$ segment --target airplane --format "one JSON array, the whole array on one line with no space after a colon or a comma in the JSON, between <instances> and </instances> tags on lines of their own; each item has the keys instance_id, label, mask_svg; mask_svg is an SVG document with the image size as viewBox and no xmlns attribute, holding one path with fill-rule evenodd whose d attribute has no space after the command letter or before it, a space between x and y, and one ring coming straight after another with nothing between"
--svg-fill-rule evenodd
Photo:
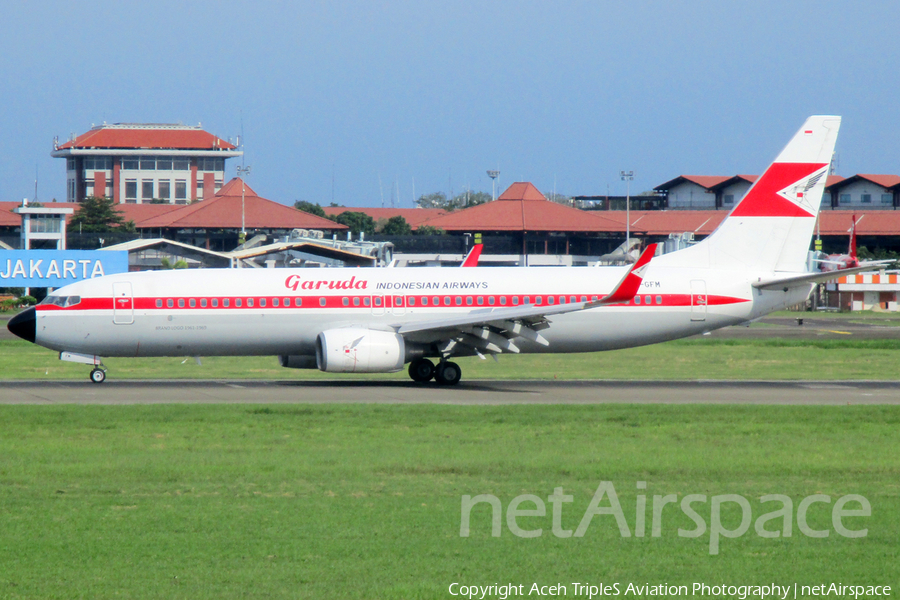
<instances>
[{"instance_id":1,"label":"airplane","mask_svg":"<svg viewBox=\"0 0 900 600\"><path fill-rule=\"evenodd\" d=\"M8 329L17 336L59 352L59 359L92 365L90 380L98 384L107 379L102 357L273 355L287 368L317 368L328 373L365 373L407 371L415 382L459 383L462 369L451 358L512 353L569 353L621 349L676 339L746 322L806 300L815 283L834 279L834 273L808 272L806 268L813 231L841 120L838 116L811 116L712 235L689 247L655 257L656 244L648 246L633 265L608 267L342 268L300 269L214 269L132 272L84 280L53 291L44 301L9 320ZM841 270L845 275L867 268L858 267Z\"/></svg>"},{"instance_id":2,"label":"airplane","mask_svg":"<svg viewBox=\"0 0 900 600\"><path fill-rule=\"evenodd\" d=\"M824 258L819 258L813 259L820 265L819 270L825 272L844 271L847 269L859 267L867 267L871 269L885 266L897 262L892 259L868 261L859 261L857 253L856 228L858 221L855 214L851 216L852 223L849 231L850 236L847 254L837 254L825 255L819 251L818 256L824 256Z\"/></svg>"}]
</instances>

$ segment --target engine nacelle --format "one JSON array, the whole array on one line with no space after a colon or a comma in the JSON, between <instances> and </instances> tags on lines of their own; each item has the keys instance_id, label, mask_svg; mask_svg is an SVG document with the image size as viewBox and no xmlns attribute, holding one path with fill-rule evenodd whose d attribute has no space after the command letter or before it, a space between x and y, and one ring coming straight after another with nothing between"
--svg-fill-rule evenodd
<instances>
[{"instance_id":1,"label":"engine nacelle","mask_svg":"<svg viewBox=\"0 0 900 600\"><path fill-rule=\"evenodd\" d=\"M313 369L317 368L317 360L315 355L280 355L278 357L280 365L285 368L302 369Z\"/></svg>"},{"instance_id":2,"label":"engine nacelle","mask_svg":"<svg viewBox=\"0 0 900 600\"><path fill-rule=\"evenodd\" d=\"M318 369L327 372L354 372L359 373L392 372L401 370L406 362L406 349L404 340L401 335L391 332L358 328L329 329L318 335L316 343L316 357Z\"/></svg>"}]
</instances>

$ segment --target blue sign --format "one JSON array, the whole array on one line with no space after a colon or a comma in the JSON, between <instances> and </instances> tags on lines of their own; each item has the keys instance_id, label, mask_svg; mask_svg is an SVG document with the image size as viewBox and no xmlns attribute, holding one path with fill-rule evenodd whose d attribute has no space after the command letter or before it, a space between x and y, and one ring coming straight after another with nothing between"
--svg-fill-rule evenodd
<instances>
[{"instance_id":1,"label":"blue sign","mask_svg":"<svg viewBox=\"0 0 900 600\"><path fill-rule=\"evenodd\" d=\"M116 273L128 272L128 251L79 250L0 250L0 287L51 287L55 288L79 281Z\"/></svg>"}]
</instances>

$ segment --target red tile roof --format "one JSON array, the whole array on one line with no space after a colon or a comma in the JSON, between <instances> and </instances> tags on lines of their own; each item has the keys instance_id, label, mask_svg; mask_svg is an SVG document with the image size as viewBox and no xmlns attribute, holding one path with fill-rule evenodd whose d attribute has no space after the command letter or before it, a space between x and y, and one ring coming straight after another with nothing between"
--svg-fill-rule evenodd
<instances>
[{"instance_id":1,"label":"red tile roof","mask_svg":"<svg viewBox=\"0 0 900 600\"><path fill-rule=\"evenodd\" d=\"M383 219L389 219L395 216L402 216L411 227L415 229L421 224L426 221L442 215L447 214L446 210L438 209L406 208L408 209L394 208L368 207L334 207L328 206L322 208L329 217L335 217L344 212L361 212L370 216L377 222Z\"/></svg>"},{"instance_id":2,"label":"red tile roof","mask_svg":"<svg viewBox=\"0 0 900 600\"><path fill-rule=\"evenodd\" d=\"M842 178L838 187L842 187L861 180L869 181L884 188L891 188L896 186L900 186L900 176L896 175L864 174L857 174L847 178ZM833 185L829 178L829 186Z\"/></svg>"},{"instance_id":3,"label":"red tile roof","mask_svg":"<svg viewBox=\"0 0 900 600\"><path fill-rule=\"evenodd\" d=\"M21 206L21 202L0 202L0 227L19 227L21 224L21 217L18 213L13 213L12 210ZM41 203L43 207L50 208L69 208L77 210L79 206L77 203L51 202ZM67 215L67 221L72 215Z\"/></svg>"},{"instance_id":4,"label":"red tile roof","mask_svg":"<svg viewBox=\"0 0 900 600\"><path fill-rule=\"evenodd\" d=\"M681 175L673 179L655 187L654 190L667 190L677 185L686 181L694 183L706 189L709 189L732 178L728 176L709 176L687 175Z\"/></svg>"},{"instance_id":5,"label":"red tile roof","mask_svg":"<svg viewBox=\"0 0 900 600\"><path fill-rule=\"evenodd\" d=\"M116 127L98 126L79 136L75 140L59 145L58 150L77 148L157 149L231 150L236 149L234 145L198 128L188 127L181 128L143 127Z\"/></svg>"},{"instance_id":6,"label":"red tile roof","mask_svg":"<svg viewBox=\"0 0 900 600\"><path fill-rule=\"evenodd\" d=\"M620 221L609 217L605 213L588 212L548 201L532 184L520 182L512 185L495 201L464 209L428 220L422 224L450 231L474 231L478 232L509 231L584 232L623 231L624 219Z\"/></svg>"},{"instance_id":7,"label":"red tile roof","mask_svg":"<svg viewBox=\"0 0 900 600\"><path fill-rule=\"evenodd\" d=\"M214 197L172 210L145 220L138 224L140 228L241 228L242 179L234 178L218 191ZM298 228L332 230L347 230L346 226L310 214L261 197L249 186L244 183L244 216L246 227L252 229L289 229Z\"/></svg>"}]
</instances>

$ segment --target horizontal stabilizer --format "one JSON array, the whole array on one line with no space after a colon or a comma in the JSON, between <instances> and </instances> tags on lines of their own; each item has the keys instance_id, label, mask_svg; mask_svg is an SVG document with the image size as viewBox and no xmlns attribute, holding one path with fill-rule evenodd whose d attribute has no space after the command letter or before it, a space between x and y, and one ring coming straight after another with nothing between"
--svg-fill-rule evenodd
<instances>
[{"instance_id":1,"label":"horizontal stabilizer","mask_svg":"<svg viewBox=\"0 0 900 600\"><path fill-rule=\"evenodd\" d=\"M836 280L847 275L868 271L895 262L891 260L885 260L883 261L872 261L864 263L857 267L816 273L812 273L762 281L753 283L752 287L763 290L785 289L807 285L814 283L819 283Z\"/></svg>"}]
</instances>

